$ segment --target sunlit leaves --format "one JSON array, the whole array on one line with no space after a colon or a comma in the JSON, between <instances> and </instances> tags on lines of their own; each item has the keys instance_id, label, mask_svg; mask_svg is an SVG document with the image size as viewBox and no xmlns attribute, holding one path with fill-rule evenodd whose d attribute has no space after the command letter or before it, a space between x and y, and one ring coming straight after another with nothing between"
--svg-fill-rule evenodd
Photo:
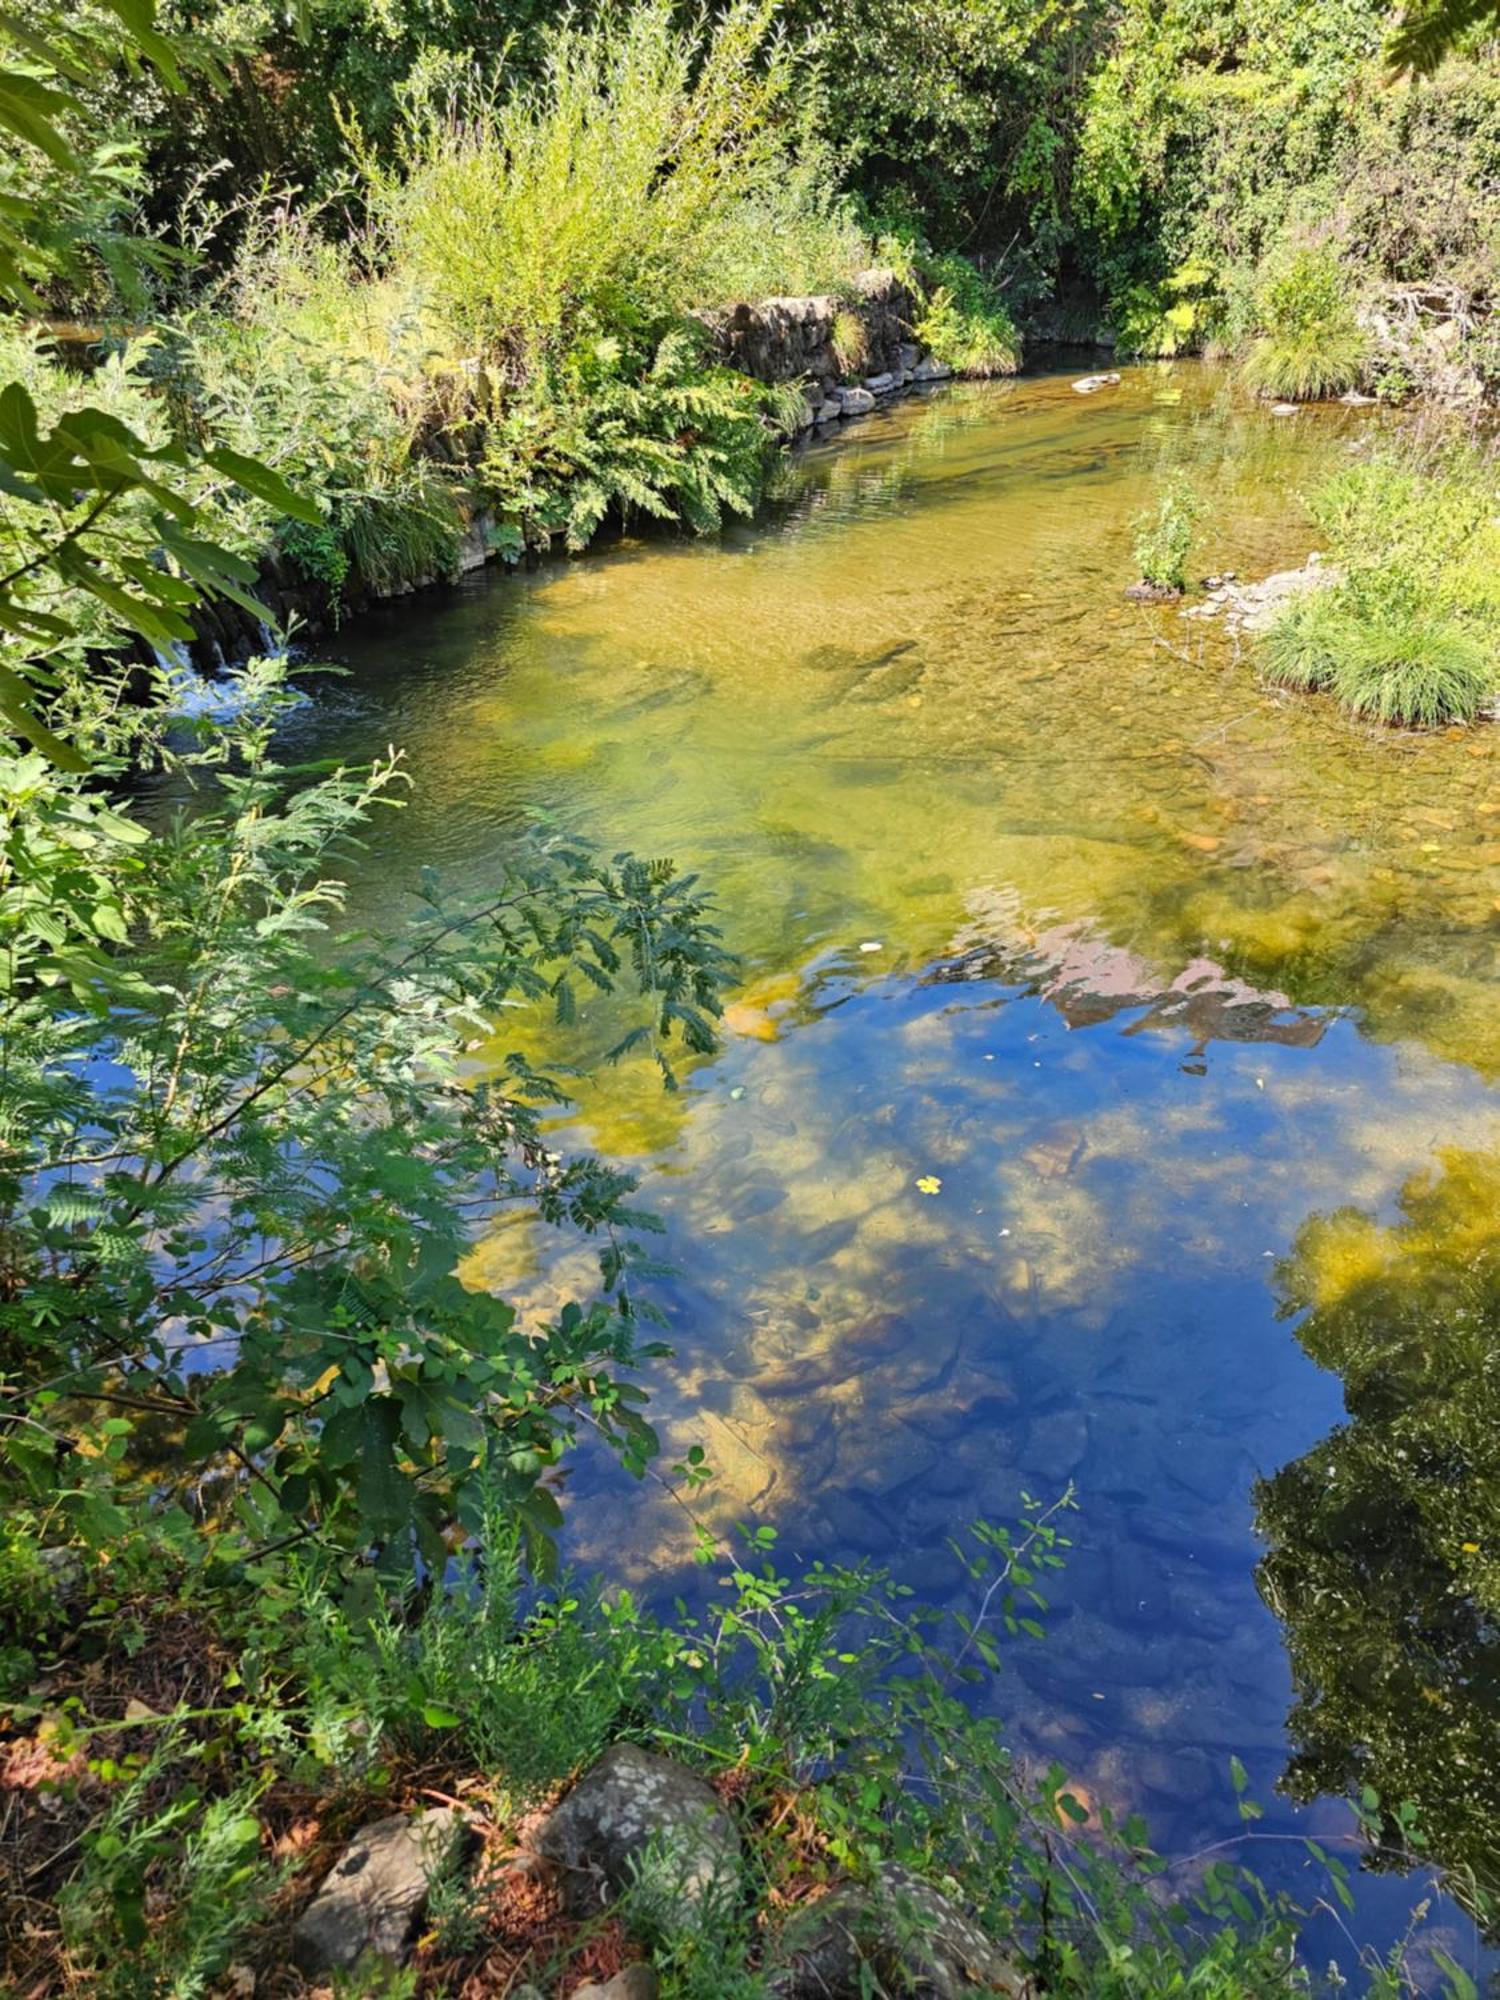
<instances>
[{"instance_id":1,"label":"sunlit leaves","mask_svg":"<svg viewBox=\"0 0 1500 2000\"><path fill-rule=\"evenodd\" d=\"M539 1121L560 1087L518 1053L480 1080L465 1071L475 1029L518 1003L548 1020L560 978L635 990L646 1040L706 1041L728 967L699 886L663 861L601 860L570 839L519 850L479 908L452 905L429 879L425 914L398 944L328 949L341 898L327 869L398 774L392 768L287 787L247 720L233 770L210 748L225 807L146 842L132 821L34 755L0 766L0 943L9 1085L0 1125L0 1345L15 1369L0 1381L0 1470L46 1501L58 1481L54 1457L35 1448L65 1409L77 1472L68 1514L85 1537L129 1534L114 1448L99 1450L123 1388L133 1452L161 1448L214 1498L197 1500L225 1547L306 1538L336 1556L372 1551L390 1568L444 1560L445 1532L475 1523L486 1492L511 1507L540 1563L559 1519L546 1478L581 1423L641 1474L659 1448L635 1383L637 1286L655 1267L633 1240L652 1220L630 1209L628 1175L548 1148ZM599 1242L600 1293L522 1324L510 1303L457 1278L474 1230L489 1216L520 1211ZM129 939L129 987L121 984L116 948Z\"/></svg>"}]
</instances>

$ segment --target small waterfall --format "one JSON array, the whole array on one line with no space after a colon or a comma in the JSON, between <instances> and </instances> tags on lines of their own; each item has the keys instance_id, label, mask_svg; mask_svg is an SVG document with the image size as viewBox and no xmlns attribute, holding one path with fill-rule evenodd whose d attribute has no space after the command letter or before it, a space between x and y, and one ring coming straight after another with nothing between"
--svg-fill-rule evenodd
<instances>
[{"instance_id":1,"label":"small waterfall","mask_svg":"<svg viewBox=\"0 0 1500 2000\"><path fill-rule=\"evenodd\" d=\"M249 670L251 663L237 668L228 664L218 643L213 648L217 672L211 677L197 671L185 642L173 642L169 647L153 649L172 711L185 721L227 721L264 703L268 693L263 676ZM259 659L288 661L290 656L282 641L263 623L261 630L266 643ZM282 699L303 700L307 697L291 689L279 689Z\"/></svg>"}]
</instances>

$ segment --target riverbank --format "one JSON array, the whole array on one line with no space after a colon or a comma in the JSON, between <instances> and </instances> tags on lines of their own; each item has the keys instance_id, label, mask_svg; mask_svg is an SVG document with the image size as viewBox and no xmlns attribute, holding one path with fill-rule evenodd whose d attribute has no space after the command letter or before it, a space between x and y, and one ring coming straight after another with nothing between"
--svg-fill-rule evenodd
<instances>
[{"instance_id":1,"label":"riverbank","mask_svg":"<svg viewBox=\"0 0 1500 2000\"><path fill-rule=\"evenodd\" d=\"M757 482L745 495L746 506L756 506L773 474L773 454L812 435L826 442L853 420L956 377L958 371L916 336L934 330L915 274L878 269L858 272L843 292L777 298L694 315L708 342L704 364L742 377L771 398L759 411L768 453ZM426 439L450 509L461 528L433 551L433 568L377 579L347 566L341 576L309 574L306 539L294 534L288 549L273 549L263 554L256 594L282 629L295 631L300 642L323 636L353 612L454 580L488 563L533 563L569 548L567 529L531 534L487 505L483 468L494 425L504 420L478 379L455 409L450 396L444 433ZM211 672L252 655L266 643L262 620L242 607L223 601L206 609L191 660L200 671ZM990 350L968 374L987 377L1020 364L1018 343Z\"/></svg>"}]
</instances>

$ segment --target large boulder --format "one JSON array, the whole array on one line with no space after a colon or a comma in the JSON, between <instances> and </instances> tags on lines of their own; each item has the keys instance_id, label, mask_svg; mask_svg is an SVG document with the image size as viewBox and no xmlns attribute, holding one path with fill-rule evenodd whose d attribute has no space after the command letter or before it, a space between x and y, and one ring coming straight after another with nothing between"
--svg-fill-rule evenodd
<instances>
[{"instance_id":1,"label":"large boulder","mask_svg":"<svg viewBox=\"0 0 1500 2000\"><path fill-rule=\"evenodd\" d=\"M915 2000L961 2000L964 1995L999 1994L1010 2000L1033 2000L1034 1987L959 1908L930 1885L895 1863L884 1863L872 1885L843 1885L796 1916L783 1933L777 1956L782 1962L769 1987L779 2000L862 2000L872 1976L881 1989Z\"/></svg>"},{"instance_id":2,"label":"large boulder","mask_svg":"<svg viewBox=\"0 0 1500 2000\"><path fill-rule=\"evenodd\" d=\"M565 1902L576 1916L604 1909L613 1898L648 1873L653 1889L692 1909L736 1880L742 1847L736 1827L706 1782L679 1764L631 1743L615 1744L583 1775L547 1820L536 1841L540 1853L562 1871Z\"/></svg>"},{"instance_id":3,"label":"large boulder","mask_svg":"<svg viewBox=\"0 0 1500 2000\"><path fill-rule=\"evenodd\" d=\"M332 1868L318 1893L295 1925L292 1948L294 1961L303 1971L314 1975L351 1969L363 1961L401 1962L427 1900L432 1883L465 1833L458 1813L445 1807L410 1819L402 1814L384 1818L361 1829Z\"/></svg>"}]
</instances>

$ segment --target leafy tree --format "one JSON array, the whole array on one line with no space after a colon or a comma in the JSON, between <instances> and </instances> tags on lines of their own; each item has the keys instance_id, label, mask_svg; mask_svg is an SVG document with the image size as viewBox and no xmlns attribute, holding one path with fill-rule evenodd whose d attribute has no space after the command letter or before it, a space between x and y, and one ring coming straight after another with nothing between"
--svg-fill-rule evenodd
<instances>
[{"instance_id":1,"label":"leafy tree","mask_svg":"<svg viewBox=\"0 0 1500 2000\"><path fill-rule=\"evenodd\" d=\"M896 221L918 221L941 249L993 250L1023 238L1037 277L1051 278L1070 234L1071 177L1077 119L1090 62L1104 37L1109 12L1095 0L940 0L936 7L923 0L838 0L831 7L794 0L788 16L818 65L827 128L847 158L853 179L873 212Z\"/></svg>"},{"instance_id":2,"label":"leafy tree","mask_svg":"<svg viewBox=\"0 0 1500 2000\"><path fill-rule=\"evenodd\" d=\"M1368 1866L1405 1867L1424 1840L1468 1901L1497 1888L1493 1834L1500 1798L1493 1749L1500 1726L1500 1437L1494 1419L1500 1357L1500 1163L1492 1154L1443 1154L1439 1173L1414 1177L1401 1193L1399 1222L1388 1226L1350 1208L1307 1223L1279 1274L1286 1313L1301 1313L1297 1337L1313 1359L1342 1377L1349 1421L1257 1489L1258 1524L1271 1546L1258 1571L1262 1594L1283 1623L1298 1697L1288 1723L1297 1748L1283 1783L1299 1799L1326 1792L1361 1800L1374 1834Z\"/></svg>"}]
</instances>

